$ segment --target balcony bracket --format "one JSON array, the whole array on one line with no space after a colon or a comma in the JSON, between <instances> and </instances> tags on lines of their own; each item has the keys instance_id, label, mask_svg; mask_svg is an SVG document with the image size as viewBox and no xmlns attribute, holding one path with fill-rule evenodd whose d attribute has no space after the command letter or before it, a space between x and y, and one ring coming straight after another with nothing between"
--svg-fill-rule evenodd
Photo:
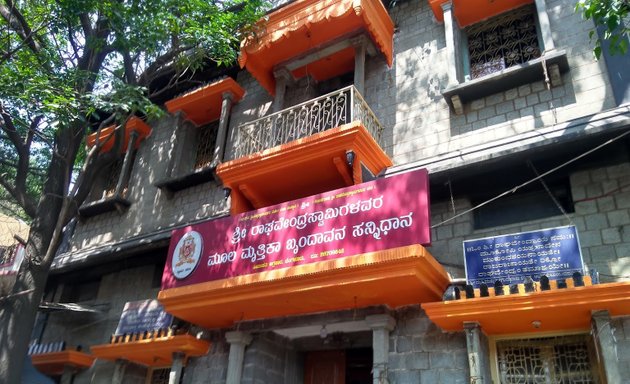
<instances>
[{"instance_id":1,"label":"balcony bracket","mask_svg":"<svg viewBox=\"0 0 630 384\"><path fill-rule=\"evenodd\" d=\"M337 169L339 173L342 177L346 185L346 186L350 186L354 184L353 182L353 178L351 173L348 169L348 165L338 156L333 158L333 162Z\"/></svg>"}]
</instances>

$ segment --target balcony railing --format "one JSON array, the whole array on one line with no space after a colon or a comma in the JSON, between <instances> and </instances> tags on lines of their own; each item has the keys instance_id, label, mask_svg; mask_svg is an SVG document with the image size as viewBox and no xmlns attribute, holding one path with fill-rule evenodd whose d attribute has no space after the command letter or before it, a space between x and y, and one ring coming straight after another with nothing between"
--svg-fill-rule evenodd
<instances>
[{"instance_id":1,"label":"balcony railing","mask_svg":"<svg viewBox=\"0 0 630 384\"><path fill-rule=\"evenodd\" d=\"M238 126L235 153L235 159L262 151L266 149L308 136L358 120L360 120L378 144L382 146L383 127L366 102L354 86L349 86L344 88L250 122Z\"/></svg>"}]
</instances>

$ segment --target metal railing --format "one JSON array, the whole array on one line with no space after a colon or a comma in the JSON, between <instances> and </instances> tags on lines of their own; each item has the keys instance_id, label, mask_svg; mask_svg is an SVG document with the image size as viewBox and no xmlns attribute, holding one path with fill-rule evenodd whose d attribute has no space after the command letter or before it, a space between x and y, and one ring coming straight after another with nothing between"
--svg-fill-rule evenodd
<instances>
[{"instance_id":1,"label":"metal railing","mask_svg":"<svg viewBox=\"0 0 630 384\"><path fill-rule=\"evenodd\" d=\"M354 86L349 86L344 88L250 122L242 124L237 128L237 138L234 153L234 158L238 158L262 151L266 149L315 134L357 120L361 121L373 138L382 146L381 141L384 129L366 102Z\"/></svg>"}]
</instances>

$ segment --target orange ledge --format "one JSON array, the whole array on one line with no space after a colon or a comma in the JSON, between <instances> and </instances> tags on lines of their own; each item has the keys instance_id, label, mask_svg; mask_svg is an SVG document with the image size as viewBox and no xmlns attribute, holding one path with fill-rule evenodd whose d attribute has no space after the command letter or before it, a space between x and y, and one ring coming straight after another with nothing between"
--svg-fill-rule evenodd
<instances>
[{"instance_id":1,"label":"orange ledge","mask_svg":"<svg viewBox=\"0 0 630 384\"><path fill-rule=\"evenodd\" d=\"M208 328L228 327L239 321L353 308L375 305L387 305L391 308L439 299L450 280L446 272L424 247L417 245L403 247L296 266L287 268L164 290L159 293L158 298L167 312L187 321Z\"/></svg>"},{"instance_id":2,"label":"orange ledge","mask_svg":"<svg viewBox=\"0 0 630 384\"><path fill-rule=\"evenodd\" d=\"M95 357L88 354L72 350L65 350L63 351L39 354L35 354L31 356L32 363L39 371L47 375L54 376L62 375L64 371L64 367L68 366L78 370L90 368L95 360Z\"/></svg>"},{"instance_id":3,"label":"orange ledge","mask_svg":"<svg viewBox=\"0 0 630 384\"><path fill-rule=\"evenodd\" d=\"M452 0L453 8L454 14L460 28L462 28L492 17L527 4L533 3L533 0L504 0L498 1L476 0ZM428 0L437 20L443 23L444 17L441 5L451 0Z\"/></svg>"},{"instance_id":4,"label":"orange ledge","mask_svg":"<svg viewBox=\"0 0 630 384\"><path fill-rule=\"evenodd\" d=\"M124 129L124 142L120 153L126 152L132 131L136 131L139 136L137 140L135 148L137 149L142 141L151 134L151 129L147 124L138 117L132 116L126 121ZM93 147L98 141L101 145L100 153L104 153L108 152L112 149L115 142L115 137L114 133L117 126L110 126L100 130L100 132L96 132L87 136L87 143L88 147Z\"/></svg>"},{"instance_id":5,"label":"orange ledge","mask_svg":"<svg viewBox=\"0 0 630 384\"><path fill-rule=\"evenodd\" d=\"M430 319L446 331L462 331L464 322L478 322L486 334L493 335L534 332L580 330L590 329L592 311L608 310L611 316L630 315L630 281L621 283L611 283L531 293L512 294L508 296L489 297L421 304ZM540 328L534 328L532 324L535 320L540 322Z\"/></svg>"},{"instance_id":6,"label":"orange ledge","mask_svg":"<svg viewBox=\"0 0 630 384\"><path fill-rule=\"evenodd\" d=\"M174 113L180 111L184 112L186 118L198 126L204 125L217 120L220 118L223 93L231 93L233 102L236 103L240 101L245 93L244 89L230 77L221 80L194 90L176 98L166 102L165 106L170 113Z\"/></svg>"},{"instance_id":7,"label":"orange ledge","mask_svg":"<svg viewBox=\"0 0 630 384\"><path fill-rule=\"evenodd\" d=\"M356 184L362 183L360 163L362 163L375 175L393 164L389 158L359 121L351 123L281 145L245 157L219 164L216 172L223 182L224 186L230 188L232 201L231 213L235 214ZM349 149L355 152L355 158L353 170L346 163L346 153Z\"/></svg>"},{"instance_id":8,"label":"orange ledge","mask_svg":"<svg viewBox=\"0 0 630 384\"><path fill-rule=\"evenodd\" d=\"M385 57L390 67L393 59L393 38L394 24L380 0L299 0L286 5L271 14L257 24L257 29L262 31L254 37L242 42L239 63L249 71L271 95L275 94L275 80L272 72L275 66L339 39L366 30L378 49ZM337 69L345 67L330 56L324 65L308 64L308 72L319 81L341 74ZM337 55L337 58L345 59L345 55Z\"/></svg>"},{"instance_id":9,"label":"orange ledge","mask_svg":"<svg viewBox=\"0 0 630 384\"><path fill-rule=\"evenodd\" d=\"M122 359L146 366L157 367L170 366L172 363L172 354L175 352L180 352L185 354L185 359L191 357L202 356L208 353L210 345L208 341L198 339L191 335L186 334L160 338L135 341L123 343L97 345L91 347L92 354L98 358L114 361L118 359Z\"/></svg>"}]
</instances>

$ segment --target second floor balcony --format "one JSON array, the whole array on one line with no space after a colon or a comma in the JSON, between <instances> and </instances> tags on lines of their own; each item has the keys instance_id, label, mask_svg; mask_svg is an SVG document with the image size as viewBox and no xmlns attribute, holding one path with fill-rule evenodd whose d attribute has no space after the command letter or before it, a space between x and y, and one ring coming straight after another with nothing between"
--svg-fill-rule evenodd
<instances>
[{"instance_id":1,"label":"second floor balcony","mask_svg":"<svg viewBox=\"0 0 630 384\"><path fill-rule=\"evenodd\" d=\"M232 214L238 213L363 182L393 164L383 149L384 128L359 92L352 85L336 91L238 126L232 151L233 159L222 164L217 169L217 174L230 191L232 199Z\"/></svg>"}]
</instances>

